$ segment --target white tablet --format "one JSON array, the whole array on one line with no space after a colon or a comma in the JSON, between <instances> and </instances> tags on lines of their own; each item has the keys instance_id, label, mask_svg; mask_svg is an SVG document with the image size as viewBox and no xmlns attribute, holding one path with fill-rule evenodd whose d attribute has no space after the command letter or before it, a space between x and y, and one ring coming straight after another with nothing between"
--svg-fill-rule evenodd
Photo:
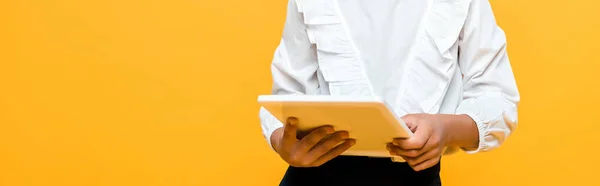
<instances>
[{"instance_id":1,"label":"white tablet","mask_svg":"<svg viewBox=\"0 0 600 186\"><path fill-rule=\"evenodd\" d=\"M284 124L289 117L295 117L299 119L299 130L307 131L322 126L329 125L334 127L338 131L348 131L351 138L356 139L356 144L342 155L380 157L392 157L386 149L386 144L391 142L396 138L407 138L413 135L409 128L405 124L392 110L385 102L376 97L352 97L320 95L261 95L258 99L259 104L271 113L271 114Z\"/></svg>"}]
</instances>

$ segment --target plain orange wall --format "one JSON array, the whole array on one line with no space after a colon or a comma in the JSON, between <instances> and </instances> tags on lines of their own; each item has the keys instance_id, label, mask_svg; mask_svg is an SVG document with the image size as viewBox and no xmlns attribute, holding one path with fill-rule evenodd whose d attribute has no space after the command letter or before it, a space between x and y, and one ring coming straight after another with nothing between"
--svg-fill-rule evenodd
<instances>
[{"instance_id":1,"label":"plain orange wall","mask_svg":"<svg viewBox=\"0 0 600 186\"><path fill-rule=\"evenodd\" d=\"M189 185L276 185L286 166L267 146L260 133L256 96L270 92L269 63L280 36L285 14L285 0L223 1L193 0L145 1L127 0L1 0L0 5L0 186L48 186ZM520 109L520 124L516 132L501 149L494 152L476 155L453 154L443 160L443 176L445 185L475 186L488 185L600 185L597 177L599 162L598 144L600 92L600 38L599 3L595 1L492 0L499 23L508 33L510 55L523 99Z\"/></svg>"}]
</instances>

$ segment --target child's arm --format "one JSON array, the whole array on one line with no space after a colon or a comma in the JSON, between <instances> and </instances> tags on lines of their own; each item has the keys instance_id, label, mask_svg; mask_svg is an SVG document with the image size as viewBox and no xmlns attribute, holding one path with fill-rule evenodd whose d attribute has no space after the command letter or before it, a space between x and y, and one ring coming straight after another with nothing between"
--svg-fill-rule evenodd
<instances>
[{"instance_id":1,"label":"child's arm","mask_svg":"<svg viewBox=\"0 0 600 186\"><path fill-rule=\"evenodd\" d=\"M413 114L404 116L404 120L415 132L414 137L407 139L396 139L393 144L388 144L388 149L391 154L401 156L417 171L426 169L438 163L446 146L460 147L470 153L489 151L500 146L516 127L517 119L517 105L520 98L512 70L506 52L506 38L504 33L496 24L490 4L487 0L473 0L470 5L469 13L459 39L459 64L463 77L463 98L454 115L430 114Z\"/></svg>"},{"instance_id":2,"label":"child's arm","mask_svg":"<svg viewBox=\"0 0 600 186\"><path fill-rule=\"evenodd\" d=\"M506 36L502 29L497 26L489 0L473 0L459 42L459 65L463 76L463 100L456 111L457 115L468 115L474 120L477 126L479 136L478 145L473 148L463 145L459 146L471 153L491 150L500 146L516 127L517 121L517 107L520 97L506 50ZM459 130L453 130L455 140L462 142Z\"/></svg>"},{"instance_id":3,"label":"child's arm","mask_svg":"<svg viewBox=\"0 0 600 186\"><path fill-rule=\"evenodd\" d=\"M272 80L273 78L272 94L314 94L318 91L319 85L317 75L318 66L316 52L309 40L306 31L306 26L303 21L303 16L298 10L294 0L289 0L286 19L281 40L279 45L276 50L271 64ZM260 110L260 117L263 134L270 146L273 147L271 143L271 137L276 130L282 128L283 124L262 107Z\"/></svg>"}]
</instances>

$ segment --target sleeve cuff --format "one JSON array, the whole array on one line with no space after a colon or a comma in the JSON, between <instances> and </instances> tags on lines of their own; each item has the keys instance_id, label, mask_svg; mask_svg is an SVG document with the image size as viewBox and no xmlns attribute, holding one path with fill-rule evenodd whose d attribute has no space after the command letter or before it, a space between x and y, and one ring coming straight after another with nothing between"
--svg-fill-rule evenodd
<instances>
[{"instance_id":1,"label":"sleeve cuff","mask_svg":"<svg viewBox=\"0 0 600 186\"><path fill-rule=\"evenodd\" d=\"M474 154L478 153L482 151L487 151L489 148L487 144L486 143L486 127L484 123L479 119L475 113L469 112L466 112L457 114L464 114L472 118L475 122L477 126L479 138L478 136L479 142L477 149L473 149L461 148L465 153L470 154Z\"/></svg>"},{"instance_id":2,"label":"sleeve cuff","mask_svg":"<svg viewBox=\"0 0 600 186\"><path fill-rule=\"evenodd\" d=\"M479 137L479 143L477 149L469 149L461 148L466 154L474 154L476 153L490 151L499 147L513 131L516 127L517 118L517 110L516 105L506 100L499 96L490 95L467 99L462 102L457 109L456 114L463 114L467 115L473 119L477 126Z\"/></svg>"},{"instance_id":3,"label":"sleeve cuff","mask_svg":"<svg viewBox=\"0 0 600 186\"><path fill-rule=\"evenodd\" d=\"M271 139L270 138L274 131L284 126L279 120L269 113L266 109L261 107L259 115L260 116L262 132L264 137L268 144L271 149L275 151L274 147L271 143Z\"/></svg>"}]
</instances>

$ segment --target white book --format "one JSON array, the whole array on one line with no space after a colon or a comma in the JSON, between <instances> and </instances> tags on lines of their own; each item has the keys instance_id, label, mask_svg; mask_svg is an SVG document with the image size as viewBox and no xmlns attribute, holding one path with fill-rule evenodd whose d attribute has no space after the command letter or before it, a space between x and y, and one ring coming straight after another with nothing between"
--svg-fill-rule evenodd
<instances>
[{"instance_id":1,"label":"white book","mask_svg":"<svg viewBox=\"0 0 600 186\"><path fill-rule=\"evenodd\" d=\"M258 99L259 104L267 110L282 123L286 122L287 118L292 117L298 118L299 122L298 129L302 131L309 131L315 128L328 125L333 126L336 131L348 131L351 138L356 139L356 144L342 155L355 156L386 157L392 157L386 149L386 145L396 138L407 138L412 136L413 134L407 126L383 100L377 97L330 96L328 95L260 95Z\"/></svg>"}]
</instances>

